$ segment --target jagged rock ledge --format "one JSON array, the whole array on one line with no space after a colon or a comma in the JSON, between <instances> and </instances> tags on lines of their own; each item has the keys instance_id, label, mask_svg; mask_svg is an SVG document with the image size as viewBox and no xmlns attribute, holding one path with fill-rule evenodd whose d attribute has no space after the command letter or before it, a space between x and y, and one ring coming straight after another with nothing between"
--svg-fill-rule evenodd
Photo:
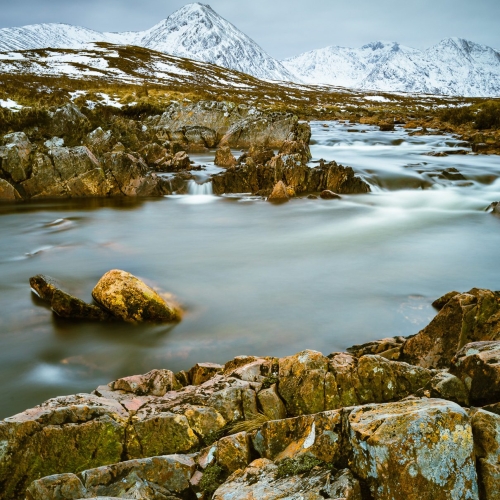
<instances>
[{"instance_id":1,"label":"jagged rock ledge","mask_svg":"<svg viewBox=\"0 0 500 500\"><path fill-rule=\"evenodd\" d=\"M325 170L311 169L305 165L310 158L309 147L311 132L309 124L300 122L294 114L262 111L252 107L227 102L202 101L195 103L171 103L162 114L135 120L119 116L112 117L107 131L99 127L93 130L90 121L73 102L51 112L47 123L0 137L0 201L13 201L44 198L113 197L152 197L175 193L185 194L194 169L188 155L189 151L206 151L218 147L216 162L232 170L214 179L216 194L260 191L267 196L278 181L283 180L298 194L305 191L339 190L348 193L366 192L370 189L361 179L355 178L352 169L332 164ZM250 149L251 154L243 154L238 167L230 148ZM266 154L256 155L251 152L263 150ZM273 149L280 149L279 155L275 156ZM167 177L159 173L171 173Z\"/></svg>"},{"instance_id":2,"label":"jagged rock ledge","mask_svg":"<svg viewBox=\"0 0 500 500\"><path fill-rule=\"evenodd\" d=\"M218 500L291 498L364 500L371 499L494 499L500 496L500 473L500 293L477 289L468 292L447 294L435 303L441 308L434 320L416 336L387 338L326 356L310 349L284 358L239 356L223 365L201 362L186 372L173 373L166 368L117 380L90 393L57 398L0 422L0 483L5 499L53 500L104 497L159 499L214 498Z\"/></svg>"}]
</instances>

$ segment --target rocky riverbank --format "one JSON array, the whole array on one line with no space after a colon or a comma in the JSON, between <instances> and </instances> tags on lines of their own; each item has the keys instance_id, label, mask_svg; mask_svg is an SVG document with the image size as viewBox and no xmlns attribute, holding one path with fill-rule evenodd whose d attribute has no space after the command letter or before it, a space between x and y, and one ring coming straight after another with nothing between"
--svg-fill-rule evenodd
<instances>
[{"instance_id":1,"label":"rocky riverbank","mask_svg":"<svg viewBox=\"0 0 500 500\"><path fill-rule=\"evenodd\" d=\"M410 338L389 338L326 355L308 350L285 358L239 356L223 365L203 362L176 374L164 368L116 380L90 393L56 398L0 422L0 483L4 499L54 500L105 497L153 499L269 499L288 498L365 500L370 499L497 499L500 493L500 341L500 293L474 288L466 293L451 292L435 302L438 314L426 328Z\"/></svg>"}]
</instances>

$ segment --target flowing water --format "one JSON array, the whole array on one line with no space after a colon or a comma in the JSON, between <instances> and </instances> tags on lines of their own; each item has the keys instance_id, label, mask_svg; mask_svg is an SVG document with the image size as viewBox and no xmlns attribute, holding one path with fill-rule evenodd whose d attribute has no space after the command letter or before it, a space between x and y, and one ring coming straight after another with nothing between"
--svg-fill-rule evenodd
<instances>
[{"instance_id":1,"label":"flowing water","mask_svg":"<svg viewBox=\"0 0 500 500\"><path fill-rule=\"evenodd\" d=\"M449 136L409 136L406 131L380 132L369 126L313 123L313 162L322 158L351 166L372 184L372 194L344 196L342 200L297 199L280 206L249 196L214 197L205 177L215 170L212 154L192 157L206 168L189 187L190 195L148 200L63 200L0 206L0 417L5 417L57 395L89 391L120 376L142 373L154 368L185 369L200 361L224 362L239 354L284 356L308 348L328 353L359 343L391 335L410 335L426 325L435 313L430 304L438 296L453 289L464 291L476 286L499 290L500 219L484 211L492 201L500 200L500 157L468 155L428 156L428 152L456 152L465 147ZM174 327L166 326L78 323L59 319L29 291L28 277L40 273L56 277L68 291L89 301L91 290L102 274L112 268L122 268L177 296L187 310L184 320ZM449 167L456 167L467 180L447 180L438 173Z\"/></svg>"}]
</instances>

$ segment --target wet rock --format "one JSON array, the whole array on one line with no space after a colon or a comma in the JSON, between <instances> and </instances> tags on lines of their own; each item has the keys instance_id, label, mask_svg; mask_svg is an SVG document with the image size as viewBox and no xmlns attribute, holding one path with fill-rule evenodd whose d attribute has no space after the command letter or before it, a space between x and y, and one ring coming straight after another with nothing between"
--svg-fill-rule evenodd
<instances>
[{"instance_id":1,"label":"wet rock","mask_svg":"<svg viewBox=\"0 0 500 500\"><path fill-rule=\"evenodd\" d=\"M158 163L162 163L165 159L168 153L165 148L156 143L151 143L143 147L140 151L141 156L143 157L147 165L151 168L155 168Z\"/></svg>"},{"instance_id":2,"label":"wet rock","mask_svg":"<svg viewBox=\"0 0 500 500\"><path fill-rule=\"evenodd\" d=\"M268 198L268 201L277 203L289 201L289 197L286 185L281 181L277 182Z\"/></svg>"},{"instance_id":3,"label":"wet rock","mask_svg":"<svg viewBox=\"0 0 500 500\"><path fill-rule=\"evenodd\" d=\"M499 299L492 291L474 288L467 293L456 295L447 302L430 324L413 337L408 339L402 347L402 359L410 363L431 368L445 368L449 366L452 358L467 343L478 341L495 340L500 337L500 310Z\"/></svg>"},{"instance_id":4,"label":"wet rock","mask_svg":"<svg viewBox=\"0 0 500 500\"><path fill-rule=\"evenodd\" d=\"M281 397L284 400L288 415L292 416L296 416L321 412L325 409L325 399L324 390L326 373L328 372L328 359L318 352L310 350L305 350L295 355L279 359L279 383L278 390Z\"/></svg>"},{"instance_id":5,"label":"wet rock","mask_svg":"<svg viewBox=\"0 0 500 500\"><path fill-rule=\"evenodd\" d=\"M454 291L452 291L447 293L441 297L435 300L432 304L433 307L439 311L454 297L457 295L460 295L460 292Z\"/></svg>"},{"instance_id":6,"label":"wet rock","mask_svg":"<svg viewBox=\"0 0 500 500\"><path fill-rule=\"evenodd\" d=\"M316 414L266 422L253 438L254 447L262 457L278 461L285 459L295 459L300 456L306 455L327 463L338 463L345 456L346 450L343 445L342 430L342 419L340 411L329 411Z\"/></svg>"},{"instance_id":7,"label":"wet rock","mask_svg":"<svg viewBox=\"0 0 500 500\"><path fill-rule=\"evenodd\" d=\"M90 122L86 117L74 103L69 103L54 112L51 117L51 122L49 126L49 130L52 135L55 136L64 138L65 142L69 144L74 143L91 128Z\"/></svg>"},{"instance_id":8,"label":"wet rock","mask_svg":"<svg viewBox=\"0 0 500 500\"><path fill-rule=\"evenodd\" d=\"M256 165L265 165L269 161L275 156L274 150L264 146L260 145L253 145L249 148L248 152L242 155L238 159L238 164L244 163L248 163L248 160L251 158Z\"/></svg>"},{"instance_id":9,"label":"wet rock","mask_svg":"<svg viewBox=\"0 0 500 500\"><path fill-rule=\"evenodd\" d=\"M22 198L19 193L10 183L5 180L0 178L0 201L12 201L21 200Z\"/></svg>"},{"instance_id":10,"label":"wet rock","mask_svg":"<svg viewBox=\"0 0 500 500\"><path fill-rule=\"evenodd\" d=\"M478 487L475 467L472 430L468 416L464 410L454 403L430 399L419 399L381 405L370 405L354 409L348 416L349 438L352 451L350 466L355 475L368 483L373 499L433 499L478 499Z\"/></svg>"},{"instance_id":11,"label":"wet rock","mask_svg":"<svg viewBox=\"0 0 500 500\"><path fill-rule=\"evenodd\" d=\"M191 165L189 157L186 152L179 152L174 155L174 156L172 160L172 168L176 171L183 170L187 170L189 169Z\"/></svg>"},{"instance_id":12,"label":"wet rock","mask_svg":"<svg viewBox=\"0 0 500 500\"><path fill-rule=\"evenodd\" d=\"M156 322L165 322L180 321L182 314L180 308L173 304L167 302L151 288L131 274L120 270L112 270L105 274L99 281L91 293L95 301L113 315L127 322L141 322L145 321Z\"/></svg>"},{"instance_id":13,"label":"wet rock","mask_svg":"<svg viewBox=\"0 0 500 500\"><path fill-rule=\"evenodd\" d=\"M183 130L184 136L187 142L190 151L195 151L206 150L215 147L218 142L218 137L216 132L210 128L206 127L198 126L193 126L191 127L187 127Z\"/></svg>"},{"instance_id":14,"label":"wet rock","mask_svg":"<svg viewBox=\"0 0 500 500\"><path fill-rule=\"evenodd\" d=\"M239 469L244 469L251 461L251 452L249 440L246 432L241 432L220 439L217 444L217 463L230 473L232 473Z\"/></svg>"},{"instance_id":15,"label":"wet rock","mask_svg":"<svg viewBox=\"0 0 500 500\"><path fill-rule=\"evenodd\" d=\"M1 142L5 145L0 148L0 173L3 172L7 179L15 183L21 182L27 179L31 172L30 156L33 150L33 146L24 132L15 132L4 136Z\"/></svg>"},{"instance_id":16,"label":"wet rock","mask_svg":"<svg viewBox=\"0 0 500 500\"><path fill-rule=\"evenodd\" d=\"M31 484L27 493L27 500L72 500L87 498L138 498L149 500L177 498L188 493L190 486L190 480L195 471L195 464L192 458L178 455L152 457L144 459L127 461L103 467L83 471L79 475L67 474L40 479ZM79 492L83 492L82 496L75 496Z\"/></svg>"},{"instance_id":17,"label":"wet rock","mask_svg":"<svg viewBox=\"0 0 500 500\"><path fill-rule=\"evenodd\" d=\"M125 451L125 432L129 415L118 402L105 399L94 396L81 394L74 396L55 398L39 406L4 420L0 422L0 441L2 445L2 452L0 456L0 484L2 484L2 497L6 500L16 500L21 497L31 482L42 477L60 473L75 472L120 461Z\"/></svg>"},{"instance_id":18,"label":"wet rock","mask_svg":"<svg viewBox=\"0 0 500 500\"><path fill-rule=\"evenodd\" d=\"M355 345L346 349L347 352L358 358L365 355L376 354L391 360L397 360L399 357L399 351L401 347L406 340L404 337L390 337L360 345Z\"/></svg>"},{"instance_id":19,"label":"wet rock","mask_svg":"<svg viewBox=\"0 0 500 500\"><path fill-rule=\"evenodd\" d=\"M500 401L500 342L475 342L466 345L459 351L453 359L449 372L458 377L465 385L468 390L471 404L481 406Z\"/></svg>"},{"instance_id":20,"label":"wet rock","mask_svg":"<svg viewBox=\"0 0 500 500\"><path fill-rule=\"evenodd\" d=\"M178 390L182 388L181 384L177 380L174 374L169 370L164 369L160 370L155 369L143 375L138 375L126 377L114 381L111 385L114 390L120 390L140 395L164 396L167 391Z\"/></svg>"},{"instance_id":21,"label":"wet rock","mask_svg":"<svg viewBox=\"0 0 500 500\"><path fill-rule=\"evenodd\" d=\"M447 372L443 371L435 375L428 384L416 393L419 396L444 399L463 405L468 406L469 404L469 392L464 383L457 377Z\"/></svg>"},{"instance_id":22,"label":"wet rock","mask_svg":"<svg viewBox=\"0 0 500 500\"><path fill-rule=\"evenodd\" d=\"M305 142L298 140L294 141L284 141L279 150L279 154L289 155L294 154L299 154L301 157L301 163L306 164L312 157L309 147L309 140Z\"/></svg>"},{"instance_id":23,"label":"wet rock","mask_svg":"<svg viewBox=\"0 0 500 500\"><path fill-rule=\"evenodd\" d=\"M471 417L474 440L474 446L477 463L478 478L479 482L480 498L486 500L493 500L497 498L500 491L500 416L494 414L483 410L479 409L472 411Z\"/></svg>"},{"instance_id":24,"label":"wet rock","mask_svg":"<svg viewBox=\"0 0 500 500\"><path fill-rule=\"evenodd\" d=\"M277 389L276 384L274 384L267 389L261 390L257 395L257 399L262 411L269 419L274 420L280 420L286 418L286 408L283 402L279 396Z\"/></svg>"},{"instance_id":25,"label":"wet rock","mask_svg":"<svg viewBox=\"0 0 500 500\"><path fill-rule=\"evenodd\" d=\"M214 164L220 167L232 167L236 165L236 160L231 151L230 146L220 146L216 151L215 155Z\"/></svg>"},{"instance_id":26,"label":"wet rock","mask_svg":"<svg viewBox=\"0 0 500 500\"><path fill-rule=\"evenodd\" d=\"M380 131L394 131L395 129L394 123L380 123L379 126Z\"/></svg>"},{"instance_id":27,"label":"wet rock","mask_svg":"<svg viewBox=\"0 0 500 500\"><path fill-rule=\"evenodd\" d=\"M445 178L449 180L466 180L466 179L456 168L452 167L450 168L446 168L442 173Z\"/></svg>"},{"instance_id":28,"label":"wet rock","mask_svg":"<svg viewBox=\"0 0 500 500\"><path fill-rule=\"evenodd\" d=\"M192 385L200 385L209 380L219 373L223 371L224 366L214 363L198 363L189 370L189 375Z\"/></svg>"},{"instance_id":29,"label":"wet rock","mask_svg":"<svg viewBox=\"0 0 500 500\"><path fill-rule=\"evenodd\" d=\"M341 199L341 197L337 194L332 191L328 190L324 190L320 193L320 197L323 199Z\"/></svg>"},{"instance_id":30,"label":"wet rock","mask_svg":"<svg viewBox=\"0 0 500 500\"><path fill-rule=\"evenodd\" d=\"M256 499L275 500L282 499L321 500L325 498L321 492L329 476L329 471L320 469L314 470L310 473L288 477L281 477L278 472L278 466L266 459L259 459L254 461L244 470L239 470L232 474L225 483L220 486L214 493L213 500L243 500Z\"/></svg>"},{"instance_id":31,"label":"wet rock","mask_svg":"<svg viewBox=\"0 0 500 500\"><path fill-rule=\"evenodd\" d=\"M53 295L56 290L60 290L60 285L55 279L45 275L37 275L30 278L29 282L32 290L39 298L46 301L51 302Z\"/></svg>"},{"instance_id":32,"label":"wet rock","mask_svg":"<svg viewBox=\"0 0 500 500\"><path fill-rule=\"evenodd\" d=\"M108 321L113 319L111 315L96 305L88 304L82 300L71 295L57 288L53 293L51 303L51 310L60 317L69 319L93 321Z\"/></svg>"}]
</instances>

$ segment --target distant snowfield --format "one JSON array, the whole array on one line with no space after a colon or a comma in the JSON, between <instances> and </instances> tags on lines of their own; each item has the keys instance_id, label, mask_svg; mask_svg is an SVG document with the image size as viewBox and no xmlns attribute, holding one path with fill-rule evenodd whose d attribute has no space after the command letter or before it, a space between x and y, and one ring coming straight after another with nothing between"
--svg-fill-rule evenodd
<instances>
[{"instance_id":1,"label":"distant snowfield","mask_svg":"<svg viewBox=\"0 0 500 500\"><path fill-rule=\"evenodd\" d=\"M500 96L500 52L492 48L457 38L447 38L428 50L422 51L400 45L395 42L375 42L356 49L334 46L316 50L283 61L284 66L298 78L308 83L322 83L365 90L397 91L443 95L452 95L477 97Z\"/></svg>"},{"instance_id":2,"label":"distant snowfield","mask_svg":"<svg viewBox=\"0 0 500 500\"><path fill-rule=\"evenodd\" d=\"M131 82L131 75L126 75L109 62L109 58L119 55L99 46L96 42L120 45L135 45L173 56L213 64L247 74L268 82L289 82L340 87L365 91L399 92L420 94L481 97L500 96L500 51L459 38L448 38L423 52L394 42L374 42L357 49L332 46L308 52L281 62L271 57L254 41L206 5L195 3L186 5L150 29L142 32L104 33L65 24L43 24L0 29L0 71L4 72L11 68L20 73L26 57L21 51L26 50L46 49L46 54L41 56L38 74L101 76L105 73ZM157 60L154 74L147 68L145 72L167 80L175 75L187 76L176 64L164 65ZM51 49L70 49L83 51L80 57L70 53L65 61L60 51L50 60ZM2 66L2 63L19 61L19 66ZM34 61L28 60L29 71L34 72ZM94 55L101 50L107 57L100 59ZM84 52L89 50L93 52L90 60ZM87 68L84 72L78 67L79 63ZM374 95L370 100L377 102Z\"/></svg>"}]
</instances>

